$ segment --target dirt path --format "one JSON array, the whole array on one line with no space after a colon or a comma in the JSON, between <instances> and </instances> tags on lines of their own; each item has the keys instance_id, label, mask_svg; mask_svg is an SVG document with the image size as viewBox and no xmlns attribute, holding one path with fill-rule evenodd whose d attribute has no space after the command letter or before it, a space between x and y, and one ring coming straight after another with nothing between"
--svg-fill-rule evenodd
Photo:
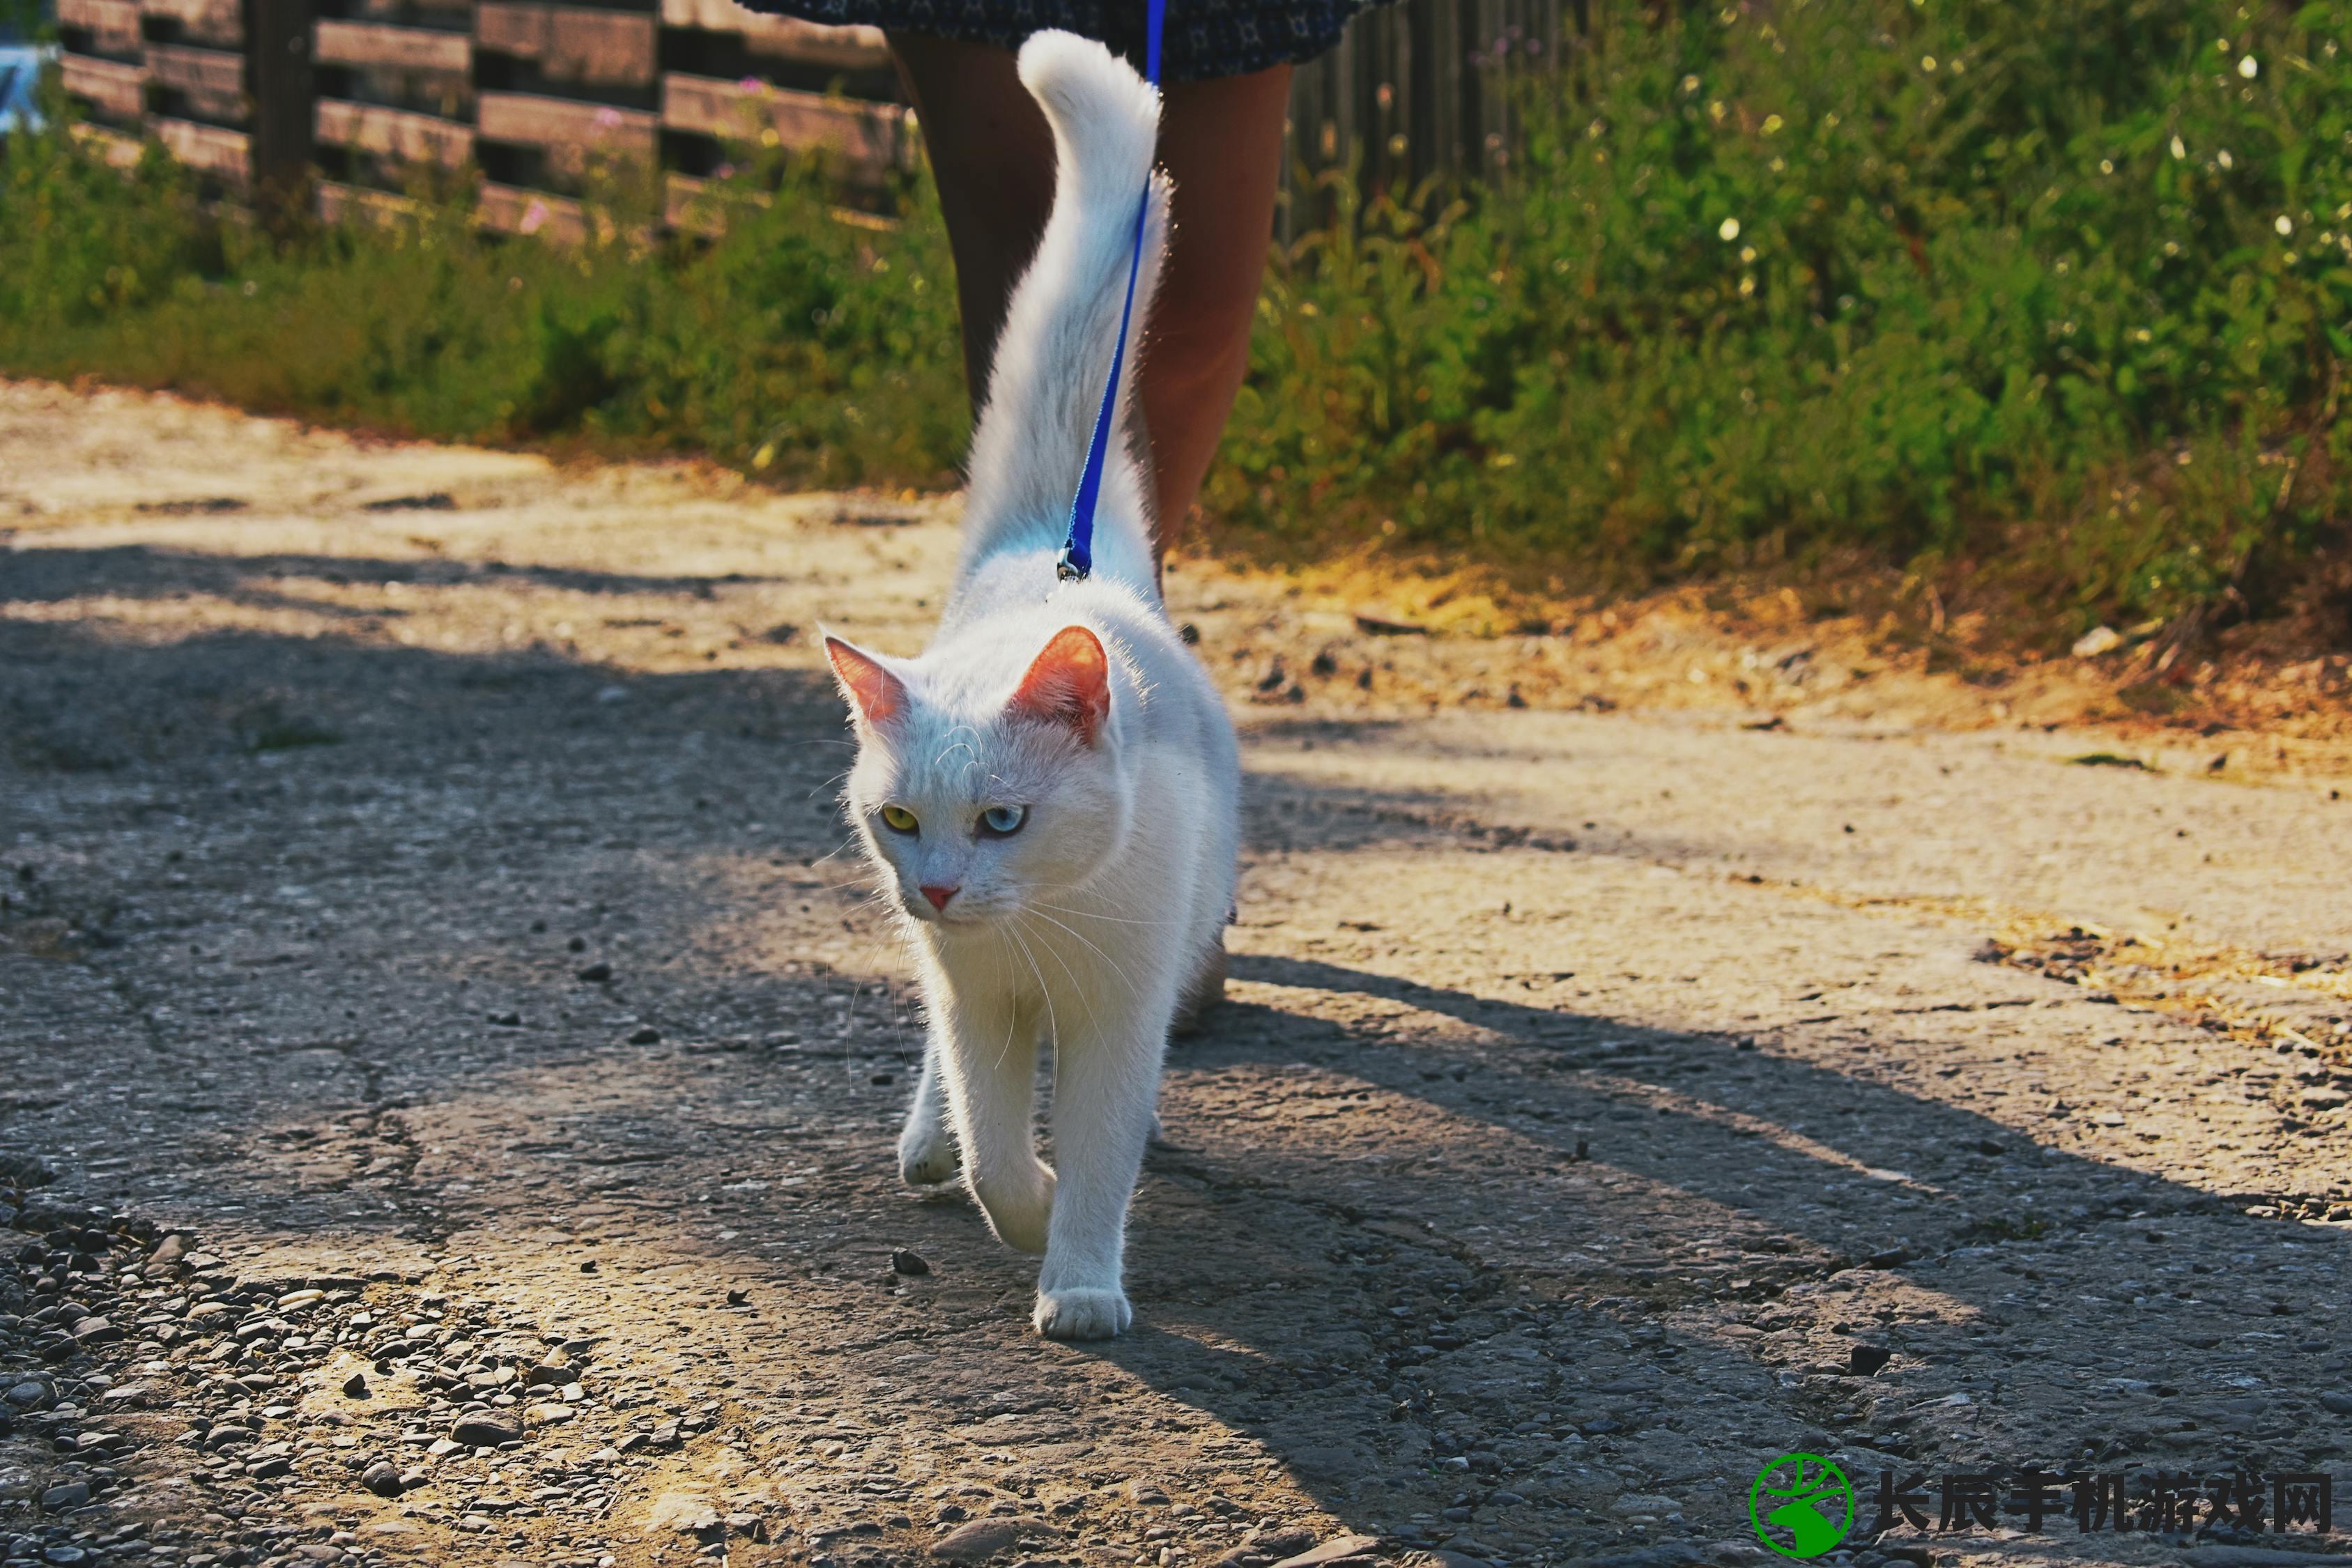
<instances>
[{"instance_id":1,"label":"dirt path","mask_svg":"<svg viewBox=\"0 0 2352 1568\"><path fill-rule=\"evenodd\" d=\"M1742 729L1738 711L1646 718L1442 709L1333 670L1296 702L1282 684L1340 636L1270 585L1192 570L1173 589L1247 722L1251 833L1231 1005L1175 1058L1133 1226L1134 1335L1104 1349L1044 1343L1026 1329L1033 1265L995 1247L969 1205L898 1187L890 1137L917 1050L897 953L860 893L831 801L843 725L811 644L820 618L888 649L919 645L950 537L937 502L743 493L687 469L552 470L535 458L355 443L157 399L0 387L0 1172L23 1248L0 1274L0 1557L9 1563L1275 1563L1312 1547L1388 1562L1764 1563L1746 1520L1750 1479L1790 1450L1834 1457L1864 1494L1853 1562L2178 1562L2180 1542L2141 1533L1937 1531L1937 1482L1967 1471L2262 1473L2351 1468L2352 806L2340 782L2068 765L2080 736ZM1925 1478L1927 1530L1865 1541L1881 1471ZM2206 1531L2190 1560L2239 1568L2318 1537ZM1508 661L1495 644L1412 657Z\"/></svg>"}]
</instances>

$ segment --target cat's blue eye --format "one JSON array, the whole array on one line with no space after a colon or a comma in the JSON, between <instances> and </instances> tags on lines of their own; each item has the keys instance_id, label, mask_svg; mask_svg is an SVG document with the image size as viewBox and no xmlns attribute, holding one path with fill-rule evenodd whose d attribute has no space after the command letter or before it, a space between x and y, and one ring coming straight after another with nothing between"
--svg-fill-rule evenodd
<instances>
[{"instance_id":1,"label":"cat's blue eye","mask_svg":"<svg viewBox=\"0 0 2352 1568\"><path fill-rule=\"evenodd\" d=\"M1009 836L1018 831L1025 823L1028 808L1024 805L1001 805L985 810L980 817L980 828L983 835L997 837Z\"/></svg>"}]
</instances>

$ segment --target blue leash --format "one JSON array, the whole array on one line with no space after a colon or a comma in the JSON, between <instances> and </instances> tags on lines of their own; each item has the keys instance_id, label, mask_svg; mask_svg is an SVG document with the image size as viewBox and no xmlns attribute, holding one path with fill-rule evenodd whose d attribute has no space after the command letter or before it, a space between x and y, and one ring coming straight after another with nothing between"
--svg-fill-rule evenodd
<instances>
[{"instance_id":1,"label":"blue leash","mask_svg":"<svg viewBox=\"0 0 2352 1568\"><path fill-rule=\"evenodd\" d=\"M1098 409L1080 482L1071 508L1066 542L1057 562L1057 575L1061 581L1083 580L1090 574L1092 564L1091 542L1107 452L1111 437L1114 412L1124 365L1125 347L1129 330L1148 216L1149 174L1144 191L1139 199L1123 310L1110 373ZM1147 79L1156 88L1160 82L1166 0L1147 0Z\"/></svg>"}]
</instances>

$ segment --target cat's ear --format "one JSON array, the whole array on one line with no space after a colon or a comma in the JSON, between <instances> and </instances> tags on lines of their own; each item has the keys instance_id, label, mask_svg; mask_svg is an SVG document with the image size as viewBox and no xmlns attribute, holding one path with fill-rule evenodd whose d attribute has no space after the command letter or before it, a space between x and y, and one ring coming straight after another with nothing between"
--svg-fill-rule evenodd
<instances>
[{"instance_id":1,"label":"cat's ear","mask_svg":"<svg viewBox=\"0 0 2352 1568\"><path fill-rule=\"evenodd\" d=\"M827 656L841 689L863 725L882 726L904 711L908 700L904 683L877 659L843 639L828 635L824 638Z\"/></svg>"},{"instance_id":2,"label":"cat's ear","mask_svg":"<svg viewBox=\"0 0 2352 1568\"><path fill-rule=\"evenodd\" d=\"M1098 638L1087 627L1073 625L1058 631L1031 665L1008 707L1012 714L1066 729L1087 745L1092 745L1110 710L1108 658Z\"/></svg>"}]
</instances>

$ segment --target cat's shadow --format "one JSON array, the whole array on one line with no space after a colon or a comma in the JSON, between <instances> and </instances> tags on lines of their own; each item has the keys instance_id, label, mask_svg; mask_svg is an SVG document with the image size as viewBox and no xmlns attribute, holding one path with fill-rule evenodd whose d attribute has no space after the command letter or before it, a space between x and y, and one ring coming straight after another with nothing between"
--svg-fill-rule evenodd
<instances>
[{"instance_id":1,"label":"cat's shadow","mask_svg":"<svg viewBox=\"0 0 2352 1568\"><path fill-rule=\"evenodd\" d=\"M1905 1269L1901 1288L1951 1299L1958 1310L1906 1325L1905 1353L1930 1366L1982 1350L1970 1333L2019 1281L1980 1215L2014 1215L2019 1173L2030 1170L2036 1214L2070 1229L2130 1212L2198 1225L2219 1247L2261 1245L2276 1232L2210 1193L2033 1143L2016 1128L1952 1104L1768 1050L1748 1035L1675 1031L1475 994L1315 960L1236 954L1231 972L1244 990L1171 1052L1166 1141L1152 1146L1131 1232L1135 1330L1090 1351L1226 1430L1256 1439L1328 1512L1365 1533L1485 1540L1516 1561L1556 1550L1564 1534L1621 1533L1606 1510L1620 1489L1704 1493L1724 1415L1674 1397L1675 1386L1727 1390L1796 1444L1835 1452L1857 1435L1829 1419L1833 1404L1879 1395L1868 1375L1798 1394L1756 1342L1717 1333L1786 1296ZM1380 1120L1391 1151L1366 1150L1360 1126L1320 1150L1313 1123L1286 1122L1268 1100L1283 1081L1348 1079L1417 1109ZM1371 995L1475 1027L1368 1031L1285 1006L1264 987ZM2095 1248L2038 1249L2032 1265L2054 1296L2096 1288L2111 1269ZM1736 1268L1708 1268L1688 1245L1701 1230L1740 1249ZM1888 1194L1888 1202L1822 1203L1831 1184ZM1573 1248L1602 1237L1626 1242L1604 1263ZM1900 1434L1872 1437L1899 1453Z\"/></svg>"}]
</instances>

